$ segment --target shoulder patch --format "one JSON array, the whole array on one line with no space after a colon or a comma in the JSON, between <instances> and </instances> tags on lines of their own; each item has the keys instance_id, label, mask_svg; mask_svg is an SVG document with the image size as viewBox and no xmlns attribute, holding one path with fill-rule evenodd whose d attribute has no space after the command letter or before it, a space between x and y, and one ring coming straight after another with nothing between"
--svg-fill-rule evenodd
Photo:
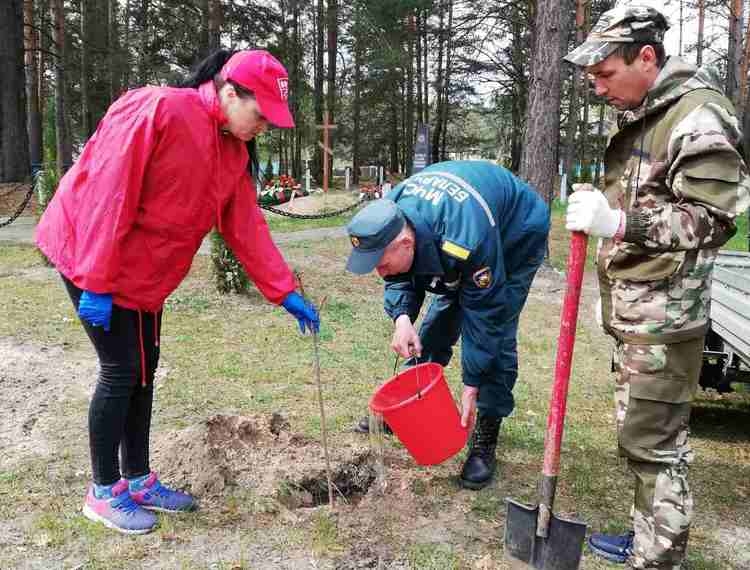
<instances>
[{"instance_id":1,"label":"shoulder patch","mask_svg":"<svg viewBox=\"0 0 750 570\"><path fill-rule=\"evenodd\" d=\"M470 251L460 246L449 241L444 241L442 245L442 250L446 253L452 256L461 260L467 260L470 255Z\"/></svg>"},{"instance_id":2,"label":"shoulder patch","mask_svg":"<svg viewBox=\"0 0 750 570\"><path fill-rule=\"evenodd\" d=\"M476 271L473 275L473 280L478 288L488 288L492 283L492 276L490 267L486 266Z\"/></svg>"}]
</instances>

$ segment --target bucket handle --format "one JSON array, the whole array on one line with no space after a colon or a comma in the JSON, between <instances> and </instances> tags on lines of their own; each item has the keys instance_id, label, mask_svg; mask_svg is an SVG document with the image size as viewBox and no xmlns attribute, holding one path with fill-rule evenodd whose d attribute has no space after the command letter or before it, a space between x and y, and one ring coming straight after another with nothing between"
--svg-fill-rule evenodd
<instances>
[{"instance_id":1,"label":"bucket handle","mask_svg":"<svg viewBox=\"0 0 750 570\"><path fill-rule=\"evenodd\" d=\"M415 365L415 370L417 385L417 398L420 399L422 398L421 389L421 384L419 372L419 368L418 367L420 363L417 361ZM396 353L394 364L393 375L391 376L395 376L397 371L399 359L399 355L400 354ZM416 355L412 348L412 355L416 360Z\"/></svg>"}]
</instances>

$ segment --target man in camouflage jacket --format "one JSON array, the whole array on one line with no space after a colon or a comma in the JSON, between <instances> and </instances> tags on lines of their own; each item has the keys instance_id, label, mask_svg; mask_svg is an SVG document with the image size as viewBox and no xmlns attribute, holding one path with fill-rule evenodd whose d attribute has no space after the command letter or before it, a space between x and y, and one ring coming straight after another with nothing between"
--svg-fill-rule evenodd
<instances>
[{"instance_id":1,"label":"man in camouflage jacket","mask_svg":"<svg viewBox=\"0 0 750 570\"><path fill-rule=\"evenodd\" d=\"M611 135L605 155L605 192L583 184L571 197L567 212L566 228L599 237L598 260L602 325L616 340L615 361L618 375L615 393L619 451L635 475L632 532L619 536L594 533L589 540L591 550L607 559L637 568L679 568L685 555L693 504L686 474L693 455L687 442L690 407L698 382L709 315L709 289L716 250L736 233L735 219L750 203L748 170L740 153L741 136L734 110L708 69L697 69L678 58L665 56L662 41L668 25L663 15L652 8L625 6L604 13L585 42L564 58L584 68L598 93L619 111L617 127Z\"/></svg>"}]
</instances>

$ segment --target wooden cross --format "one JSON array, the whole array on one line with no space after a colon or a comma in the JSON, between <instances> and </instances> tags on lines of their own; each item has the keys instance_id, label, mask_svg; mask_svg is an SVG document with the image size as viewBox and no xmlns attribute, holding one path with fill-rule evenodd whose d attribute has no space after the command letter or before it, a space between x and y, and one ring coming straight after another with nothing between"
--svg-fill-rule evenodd
<instances>
[{"instance_id":1,"label":"wooden cross","mask_svg":"<svg viewBox=\"0 0 750 570\"><path fill-rule=\"evenodd\" d=\"M328 181L329 177L328 172L328 164L329 162L328 157L330 156L332 162L333 152L329 145L329 131L336 128L336 125L329 123L329 111L324 111L324 121L323 125L317 125L316 128L323 129L323 142L318 141L318 145L323 149L323 189L327 194L328 188Z\"/></svg>"}]
</instances>

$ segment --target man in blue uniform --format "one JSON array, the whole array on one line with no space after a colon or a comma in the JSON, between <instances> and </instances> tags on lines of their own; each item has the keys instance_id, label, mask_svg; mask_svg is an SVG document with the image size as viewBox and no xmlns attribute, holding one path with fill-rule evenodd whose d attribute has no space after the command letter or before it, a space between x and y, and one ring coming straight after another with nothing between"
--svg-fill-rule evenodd
<instances>
[{"instance_id":1,"label":"man in blue uniform","mask_svg":"<svg viewBox=\"0 0 750 570\"><path fill-rule=\"evenodd\" d=\"M436 362L446 366L451 358L453 345L462 337L463 392L461 401L463 426L469 425L479 411L470 444L470 453L460 475L461 485L475 490L486 486L494 475L496 446L501 420L512 412L514 405L512 392L517 376L516 338L519 318L535 273L545 257L550 215L545 203L530 187L503 168L484 161L453 161L434 164L400 183L383 199L368 205L353 218L347 228L353 248L346 269L360 275L376 270L385 280L385 312L394 320L393 350L405 358L415 354L418 362ZM414 326L427 292L435 294L418 334ZM365 418L359 424L361 432L369 429Z\"/></svg>"}]
</instances>

